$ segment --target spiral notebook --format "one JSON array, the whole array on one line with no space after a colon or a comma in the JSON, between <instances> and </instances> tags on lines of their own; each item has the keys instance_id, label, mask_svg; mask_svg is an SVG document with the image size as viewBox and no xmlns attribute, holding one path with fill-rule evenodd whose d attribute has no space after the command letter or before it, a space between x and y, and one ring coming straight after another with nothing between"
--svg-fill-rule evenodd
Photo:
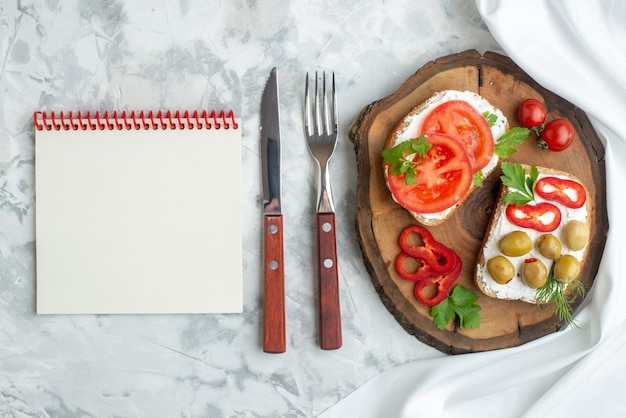
<instances>
[{"instance_id":1,"label":"spiral notebook","mask_svg":"<svg viewBox=\"0 0 626 418\"><path fill-rule=\"evenodd\" d=\"M191 112L69 113L35 112L36 224L37 314L233 313L242 311L241 168L241 121L231 112Z\"/></svg>"}]
</instances>

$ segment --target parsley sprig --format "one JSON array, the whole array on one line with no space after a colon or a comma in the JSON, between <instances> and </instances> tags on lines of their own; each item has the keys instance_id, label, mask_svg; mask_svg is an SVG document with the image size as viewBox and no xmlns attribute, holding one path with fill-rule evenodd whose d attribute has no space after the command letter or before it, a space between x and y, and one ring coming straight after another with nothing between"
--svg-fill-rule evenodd
<instances>
[{"instance_id":1,"label":"parsley sprig","mask_svg":"<svg viewBox=\"0 0 626 418\"><path fill-rule=\"evenodd\" d=\"M472 184L476 186L477 187L482 187L483 185L483 180L484 174L482 170L479 170L479 171L473 174L472 180Z\"/></svg>"},{"instance_id":2,"label":"parsley sprig","mask_svg":"<svg viewBox=\"0 0 626 418\"><path fill-rule=\"evenodd\" d=\"M520 164L503 161L501 165L503 174L501 177L502 184L514 190L503 196L503 201L509 204L524 205L534 200L534 188L539 175L537 167L533 165L528 173Z\"/></svg>"},{"instance_id":3,"label":"parsley sprig","mask_svg":"<svg viewBox=\"0 0 626 418\"><path fill-rule=\"evenodd\" d=\"M411 138L398 144L393 147L383 150L382 154L385 164L390 165L390 174L395 175L405 174L405 185L416 184L416 174L415 167L420 164L422 159L432 147L428 142L426 136L420 134L419 138Z\"/></svg>"},{"instance_id":4,"label":"parsley sprig","mask_svg":"<svg viewBox=\"0 0 626 418\"><path fill-rule=\"evenodd\" d=\"M525 139L529 136L530 130L526 128L520 127L514 127L503 134L496 142L494 152L497 155L501 158L504 159L510 156L516 152L516 148L515 147L523 143Z\"/></svg>"},{"instance_id":5,"label":"parsley sprig","mask_svg":"<svg viewBox=\"0 0 626 418\"><path fill-rule=\"evenodd\" d=\"M484 116L488 123L490 127L493 127L497 121L498 118L497 115L493 114L488 111L484 111L482 115Z\"/></svg>"},{"instance_id":6,"label":"parsley sprig","mask_svg":"<svg viewBox=\"0 0 626 418\"><path fill-rule=\"evenodd\" d=\"M479 328L481 319L479 312L482 308L476 302L478 299L478 295L472 291L462 286L456 285L450 295L436 306L432 307L430 313L433 318L434 323L441 331L445 328L449 322L453 320L458 314L459 320L459 325L461 329L470 328Z\"/></svg>"},{"instance_id":7,"label":"parsley sprig","mask_svg":"<svg viewBox=\"0 0 626 418\"><path fill-rule=\"evenodd\" d=\"M536 297L538 301L547 302L554 302L556 316L567 325L577 328L578 327L572 315L571 304L575 301L577 296L583 297L585 292L584 284L578 279L571 283L564 283L555 279L554 274L554 269L555 263L553 263L550 270L546 283L541 287L537 289ZM563 291L569 286L573 286L572 296L567 296Z\"/></svg>"},{"instance_id":8,"label":"parsley sprig","mask_svg":"<svg viewBox=\"0 0 626 418\"><path fill-rule=\"evenodd\" d=\"M500 158L504 159L510 156L516 152L516 147L522 144L532 131L524 127L514 127L503 134L496 142L494 152ZM497 115L486 111L482 113L491 128L494 126L498 119Z\"/></svg>"}]
</instances>

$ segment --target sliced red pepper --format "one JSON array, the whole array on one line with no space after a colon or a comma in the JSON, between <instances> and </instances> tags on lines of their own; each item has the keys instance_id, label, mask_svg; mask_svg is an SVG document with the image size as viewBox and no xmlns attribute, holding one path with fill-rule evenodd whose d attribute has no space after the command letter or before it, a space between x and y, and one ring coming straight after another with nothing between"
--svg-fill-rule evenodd
<instances>
[{"instance_id":1,"label":"sliced red pepper","mask_svg":"<svg viewBox=\"0 0 626 418\"><path fill-rule=\"evenodd\" d=\"M451 287L459 276L462 270L462 260L454 252L454 266L452 270L444 274L435 275L416 282L414 293L418 300L428 306L434 306L442 302L447 296ZM427 298L423 293L424 289L435 284L436 287L436 294L431 298Z\"/></svg>"},{"instance_id":2,"label":"sliced red pepper","mask_svg":"<svg viewBox=\"0 0 626 418\"><path fill-rule=\"evenodd\" d=\"M423 280L424 279L435 274L429 264L427 264L419 260L405 252L401 251L397 256L395 262L395 268L398 273L404 280L415 281ZM405 264L407 259L415 259L420 266L414 271L407 271Z\"/></svg>"},{"instance_id":3,"label":"sliced red pepper","mask_svg":"<svg viewBox=\"0 0 626 418\"><path fill-rule=\"evenodd\" d=\"M399 238L399 244L403 252L416 259L422 264L427 267L420 268L423 274L427 274L430 272L444 273L450 271L454 266L456 255L453 250L434 239L429 230L420 225L411 225L403 230ZM417 246L413 246L409 244L409 236L415 233L420 235L423 245ZM420 280L419 279L408 279L410 280ZM396 262L396 268L398 267Z\"/></svg>"},{"instance_id":4,"label":"sliced red pepper","mask_svg":"<svg viewBox=\"0 0 626 418\"><path fill-rule=\"evenodd\" d=\"M401 251L396 258L395 263L396 270L403 279L416 282L414 292L417 299L429 306L435 306L445 299L452 285L460 275L462 268L462 262L459 256L451 249L436 241L428 229L419 225L411 225L403 230L399 238L399 243ZM406 271L405 260L413 258L419 265L415 272ZM416 232L421 238L422 245L410 245L409 236ZM424 289L435 286L436 292L433 298L427 298L424 294Z\"/></svg>"},{"instance_id":5,"label":"sliced red pepper","mask_svg":"<svg viewBox=\"0 0 626 418\"><path fill-rule=\"evenodd\" d=\"M415 281L419 281L431 277L443 274L451 271L454 266L454 253L450 258L453 262L449 269L441 271L440 266L442 265L437 262L434 264L429 264L422 259L413 256L403 251L401 251L397 256L395 262L395 267L397 272L404 280ZM405 263L408 259L413 259L419 265L415 271L407 270ZM433 268L433 266L437 266L437 268Z\"/></svg>"},{"instance_id":6,"label":"sliced red pepper","mask_svg":"<svg viewBox=\"0 0 626 418\"><path fill-rule=\"evenodd\" d=\"M558 207L550 203L545 202L541 202L533 205L529 204L520 206L513 204L509 204L506 208L506 215L508 220L518 226L524 228L528 228L536 230L540 232L549 232L553 231L560 225L561 219L561 213Z\"/></svg>"},{"instance_id":7,"label":"sliced red pepper","mask_svg":"<svg viewBox=\"0 0 626 418\"><path fill-rule=\"evenodd\" d=\"M574 180L555 177L543 177L537 181L535 188L535 193L542 198L560 203L566 207L575 209L580 208L586 203L586 193L584 188L581 184Z\"/></svg>"}]
</instances>

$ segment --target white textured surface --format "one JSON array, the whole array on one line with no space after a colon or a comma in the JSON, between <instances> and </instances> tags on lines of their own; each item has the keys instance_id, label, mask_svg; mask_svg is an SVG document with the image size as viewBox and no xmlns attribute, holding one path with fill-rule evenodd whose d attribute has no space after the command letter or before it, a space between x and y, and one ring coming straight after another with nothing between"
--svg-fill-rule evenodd
<instances>
[{"instance_id":1,"label":"white textured surface","mask_svg":"<svg viewBox=\"0 0 626 418\"><path fill-rule=\"evenodd\" d=\"M0 416L101 416L182 416L191 417L316 416L381 372L412 360L443 356L406 333L383 307L364 268L354 229L356 178L354 151L346 136L347 127L362 107L393 92L427 60L472 48L500 51L471 2L430 0L417 2L404 0L348 2L332 1L136 1L7 0L0 3L0 362ZM191 109L232 107L243 120L243 235L244 313L239 315L119 316L39 316L35 315L33 110ZM321 352L317 343L314 214L314 166L303 137L301 113L305 70L332 69L336 72L340 109L340 139L331 166L337 212L340 282L344 345L339 351ZM262 89L272 66L277 66L281 93L283 147L287 329L287 354L265 355L261 349L261 215L258 140L259 109Z\"/></svg>"}]
</instances>

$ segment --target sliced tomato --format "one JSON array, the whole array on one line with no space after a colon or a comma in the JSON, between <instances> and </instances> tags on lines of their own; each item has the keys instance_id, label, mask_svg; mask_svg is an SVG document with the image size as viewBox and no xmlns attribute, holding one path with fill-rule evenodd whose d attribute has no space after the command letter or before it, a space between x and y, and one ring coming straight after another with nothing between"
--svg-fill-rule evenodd
<instances>
[{"instance_id":1,"label":"sliced tomato","mask_svg":"<svg viewBox=\"0 0 626 418\"><path fill-rule=\"evenodd\" d=\"M422 133L428 136L437 133L442 133L458 139L464 146L470 158L473 174L484 168L492 158L494 151L494 139L489 125L485 117L481 114L470 104L461 100L452 100L439 105L426 116L422 126Z\"/></svg>"},{"instance_id":2,"label":"sliced tomato","mask_svg":"<svg viewBox=\"0 0 626 418\"><path fill-rule=\"evenodd\" d=\"M583 186L574 180L555 177L543 177L537 181L535 188L535 193L542 198L560 203L569 208L579 209L586 203L586 193Z\"/></svg>"},{"instance_id":3,"label":"sliced tomato","mask_svg":"<svg viewBox=\"0 0 626 418\"><path fill-rule=\"evenodd\" d=\"M452 207L466 195L472 183L472 172L470 160L463 146L455 139L446 135L434 134L428 136L428 141L432 146L425 156L421 156L421 162L415 166L416 178L416 184L405 185L405 174L393 175L389 173L389 166L386 166L388 183L391 192L398 203L409 211L422 214L436 213ZM418 156L413 156L417 160Z\"/></svg>"},{"instance_id":4,"label":"sliced tomato","mask_svg":"<svg viewBox=\"0 0 626 418\"><path fill-rule=\"evenodd\" d=\"M552 232L560 225L561 219L561 213L558 207L550 203L545 202L541 202L536 204L528 204L520 206L513 204L509 204L506 208L506 216L509 221L520 227L533 229L542 232Z\"/></svg>"}]
</instances>

